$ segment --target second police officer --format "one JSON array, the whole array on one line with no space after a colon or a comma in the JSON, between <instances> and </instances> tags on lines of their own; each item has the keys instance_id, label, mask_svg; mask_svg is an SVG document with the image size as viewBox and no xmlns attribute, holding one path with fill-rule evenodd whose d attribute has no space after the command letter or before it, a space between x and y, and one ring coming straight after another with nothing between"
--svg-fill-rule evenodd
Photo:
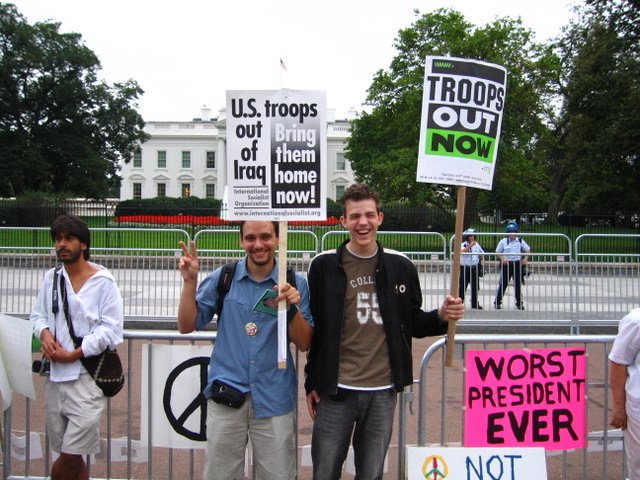
<instances>
[{"instance_id":1,"label":"second police officer","mask_svg":"<svg viewBox=\"0 0 640 480\"><path fill-rule=\"evenodd\" d=\"M521 294L522 279L524 273L523 268L527 263L527 254L532 250L525 240L517 236L518 226L516 222L509 222L506 227L507 236L500 241L496 249L497 257L501 264L501 274L494 303L495 309L501 309L503 297L510 280L514 278L515 298L515 305L517 309L524 310L524 306Z\"/></svg>"}]
</instances>

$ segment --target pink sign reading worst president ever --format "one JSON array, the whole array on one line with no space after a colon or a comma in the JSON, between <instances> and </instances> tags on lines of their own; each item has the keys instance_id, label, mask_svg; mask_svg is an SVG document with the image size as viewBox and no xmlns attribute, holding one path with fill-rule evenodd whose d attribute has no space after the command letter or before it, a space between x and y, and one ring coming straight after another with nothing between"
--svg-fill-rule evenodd
<instances>
[{"instance_id":1,"label":"pink sign reading worst president ever","mask_svg":"<svg viewBox=\"0 0 640 480\"><path fill-rule=\"evenodd\" d=\"M464 447L543 447L548 450L560 450L585 447L586 436L586 352L584 348L547 348L537 349L466 351L465 414Z\"/></svg>"}]
</instances>

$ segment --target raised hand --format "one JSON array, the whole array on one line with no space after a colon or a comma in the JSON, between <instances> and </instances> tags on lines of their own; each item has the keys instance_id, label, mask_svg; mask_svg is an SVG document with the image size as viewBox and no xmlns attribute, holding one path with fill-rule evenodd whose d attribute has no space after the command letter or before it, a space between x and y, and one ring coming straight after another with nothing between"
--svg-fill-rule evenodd
<instances>
[{"instance_id":1,"label":"raised hand","mask_svg":"<svg viewBox=\"0 0 640 480\"><path fill-rule=\"evenodd\" d=\"M178 267L185 282L193 281L197 281L197 277L199 269L197 250L196 245L194 241L189 241L189 248L184 242L180 241L179 245L183 252L183 254L179 261Z\"/></svg>"}]
</instances>

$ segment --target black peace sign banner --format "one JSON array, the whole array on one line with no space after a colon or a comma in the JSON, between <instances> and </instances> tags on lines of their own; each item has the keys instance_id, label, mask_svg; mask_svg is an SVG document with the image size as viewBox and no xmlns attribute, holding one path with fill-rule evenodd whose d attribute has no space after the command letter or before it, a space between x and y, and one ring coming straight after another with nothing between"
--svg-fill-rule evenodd
<instances>
[{"instance_id":1,"label":"black peace sign banner","mask_svg":"<svg viewBox=\"0 0 640 480\"><path fill-rule=\"evenodd\" d=\"M207 411L206 398L202 392L207 384L207 377L209 357L195 357L183 362L170 372L165 385L163 400L164 411L168 420L175 432L192 440L199 441L206 441L206 415ZM177 378L183 374L190 376L194 381L199 378L200 392L187 406L182 412L175 412L171 403L173 388L176 383ZM197 431L193 431L185 426L186 421L193 415L198 415L198 427Z\"/></svg>"},{"instance_id":2,"label":"black peace sign banner","mask_svg":"<svg viewBox=\"0 0 640 480\"><path fill-rule=\"evenodd\" d=\"M206 386L208 367L212 346L178 345L150 345L143 345L141 397L141 441L156 447L197 449L206 447L206 415L207 401L202 392Z\"/></svg>"}]
</instances>

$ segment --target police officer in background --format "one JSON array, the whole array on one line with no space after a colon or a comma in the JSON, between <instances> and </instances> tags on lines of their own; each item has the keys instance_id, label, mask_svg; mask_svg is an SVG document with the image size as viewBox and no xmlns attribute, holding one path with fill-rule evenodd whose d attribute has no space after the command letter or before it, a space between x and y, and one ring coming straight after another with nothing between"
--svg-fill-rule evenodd
<instances>
[{"instance_id":1,"label":"police officer in background","mask_svg":"<svg viewBox=\"0 0 640 480\"><path fill-rule=\"evenodd\" d=\"M476 240L477 229L469 228L463 232L463 242L461 246L460 271L459 282L459 296L464 303L465 292L468 286L471 282L471 308L482 310L482 306L478 304L478 297L479 279L483 268L481 255L485 252Z\"/></svg>"},{"instance_id":2,"label":"police officer in background","mask_svg":"<svg viewBox=\"0 0 640 480\"><path fill-rule=\"evenodd\" d=\"M509 222L506 227L507 237L502 239L498 244L496 249L497 257L501 262L501 274L494 304L496 309L501 309L503 296L511 278L514 278L515 296L515 305L517 309L524 310L524 305L522 301L521 292L523 268L527 263L527 255L522 255L531 251L530 246L521 238L517 237L518 227L517 222Z\"/></svg>"}]
</instances>

